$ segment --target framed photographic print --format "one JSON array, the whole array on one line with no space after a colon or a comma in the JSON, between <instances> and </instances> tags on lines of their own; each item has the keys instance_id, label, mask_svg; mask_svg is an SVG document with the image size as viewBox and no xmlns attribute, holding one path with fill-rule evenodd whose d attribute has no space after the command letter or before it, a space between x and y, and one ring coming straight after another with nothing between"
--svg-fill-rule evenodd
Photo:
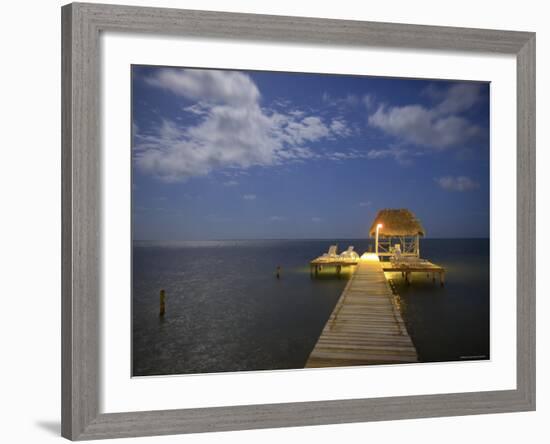
<instances>
[{"instance_id":1,"label":"framed photographic print","mask_svg":"<svg viewBox=\"0 0 550 444\"><path fill-rule=\"evenodd\" d=\"M533 410L535 404L535 37L532 33L89 4L63 6L63 157L62 434L69 439L91 439Z\"/></svg>"}]
</instances>

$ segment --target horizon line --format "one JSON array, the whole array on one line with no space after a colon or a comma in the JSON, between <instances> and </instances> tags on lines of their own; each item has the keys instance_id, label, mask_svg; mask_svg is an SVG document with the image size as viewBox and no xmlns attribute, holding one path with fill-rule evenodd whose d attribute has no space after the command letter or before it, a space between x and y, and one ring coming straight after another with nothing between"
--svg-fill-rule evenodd
<instances>
[{"instance_id":1,"label":"horizon line","mask_svg":"<svg viewBox=\"0 0 550 444\"><path fill-rule=\"evenodd\" d=\"M266 241L264 240L273 241L291 240L300 241L315 241L346 240L374 240L374 237L329 237L325 238L235 238L189 239L132 239L133 242L191 242L214 241ZM462 239L490 240L490 237L477 237L422 237L423 240L439 240Z\"/></svg>"}]
</instances>

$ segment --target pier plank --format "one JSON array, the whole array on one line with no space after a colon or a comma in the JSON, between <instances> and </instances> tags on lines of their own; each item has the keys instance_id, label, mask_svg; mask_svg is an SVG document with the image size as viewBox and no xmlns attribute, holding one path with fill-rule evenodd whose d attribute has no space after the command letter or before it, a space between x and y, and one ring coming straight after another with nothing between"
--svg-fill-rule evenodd
<instances>
[{"instance_id":1,"label":"pier plank","mask_svg":"<svg viewBox=\"0 0 550 444\"><path fill-rule=\"evenodd\" d=\"M384 274L384 267L380 261L358 261L355 270L338 301L306 363L306 368L380 364L410 363L418 361L416 349L408 333L404 322L398 309L393 302L393 295Z\"/></svg>"}]
</instances>

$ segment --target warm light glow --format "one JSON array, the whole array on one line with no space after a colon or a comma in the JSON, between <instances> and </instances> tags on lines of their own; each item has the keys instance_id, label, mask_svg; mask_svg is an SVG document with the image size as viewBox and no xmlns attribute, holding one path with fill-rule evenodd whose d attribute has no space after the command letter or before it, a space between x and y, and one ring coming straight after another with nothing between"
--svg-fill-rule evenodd
<instances>
[{"instance_id":1,"label":"warm light glow","mask_svg":"<svg viewBox=\"0 0 550 444\"><path fill-rule=\"evenodd\" d=\"M375 240L375 253L378 258L379 244L379 231L381 227L382 229L382 224L378 223L376 227Z\"/></svg>"},{"instance_id":2,"label":"warm light glow","mask_svg":"<svg viewBox=\"0 0 550 444\"><path fill-rule=\"evenodd\" d=\"M379 261L379 259L378 255L374 253L370 253L366 252L361 256L361 260L370 261Z\"/></svg>"}]
</instances>

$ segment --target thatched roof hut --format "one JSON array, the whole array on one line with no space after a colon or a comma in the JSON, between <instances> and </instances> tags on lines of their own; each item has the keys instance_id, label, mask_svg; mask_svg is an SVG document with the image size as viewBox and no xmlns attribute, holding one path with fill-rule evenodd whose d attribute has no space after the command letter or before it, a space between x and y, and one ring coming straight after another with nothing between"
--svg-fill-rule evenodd
<instances>
[{"instance_id":1,"label":"thatched roof hut","mask_svg":"<svg viewBox=\"0 0 550 444\"><path fill-rule=\"evenodd\" d=\"M377 214L373 222L369 231L370 236L375 236L376 228L378 224L383 224L379 231L380 236L396 237L401 236L425 236L425 231L419 220L416 217L409 209L382 209Z\"/></svg>"}]
</instances>

